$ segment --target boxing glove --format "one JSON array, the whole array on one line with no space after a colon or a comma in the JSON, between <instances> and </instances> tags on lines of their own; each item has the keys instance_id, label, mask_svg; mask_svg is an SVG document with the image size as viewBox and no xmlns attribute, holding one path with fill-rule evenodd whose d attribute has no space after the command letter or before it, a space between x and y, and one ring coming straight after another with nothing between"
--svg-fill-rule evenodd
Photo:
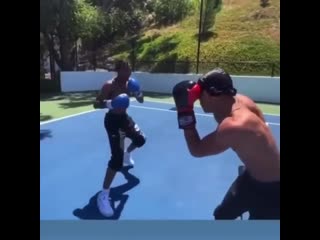
<instances>
[{"instance_id":1,"label":"boxing glove","mask_svg":"<svg viewBox=\"0 0 320 240\"><path fill-rule=\"evenodd\" d=\"M131 77L128 81L127 87L129 92L131 93L129 94L133 94L133 96L137 97L141 97L142 95L141 88L139 83L136 79L132 78Z\"/></svg>"},{"instance_id":2,"label":"boxing glove","mask_svg":"<svg viewBox=\"0 0 320 240\"><path fill-rule=\"evenodd\" d=\"M180 129L186 129L195 127L196 121L196 120L193 108L194 106L194 102L198 99L199 99L201 93L201 89L200 87L196 82L192 81L182 81L174 86L172 93L176 107L178 116L178 124Z\"/></svg>"},{"instance_id":3,"label":"boxing glove","mask_svg":"<svg viewBox=\"0 0 320 240\"><path fill-rule=\"evenodd\" d=\"M123 93L123 94L118 95L118 96L111 100L106 100L105 103L107 108L112 109L124 109L128 108L130 104L130 100L128 95Z\"/></svg>"}]
</instances>

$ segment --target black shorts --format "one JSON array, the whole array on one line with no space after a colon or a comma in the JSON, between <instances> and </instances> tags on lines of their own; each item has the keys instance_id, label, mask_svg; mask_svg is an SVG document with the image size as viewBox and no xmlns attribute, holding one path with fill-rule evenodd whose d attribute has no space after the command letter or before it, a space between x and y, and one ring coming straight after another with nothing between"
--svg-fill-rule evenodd
<instances>
[{"instance_id":1,"label":"black shorts","mask_svg":"<svg viewBox=\"0 0 320 240\"><path fill-rule=\"evenodd\" d=\"M109 111L105 116L104 125L108 135L111 151L111 158L108 165L112 170L119 171L122 167L123 163L124 147L124 141L125 137L129 138L136 147L141 147L145 142L145 137L143 133L138 126L134 121L127 113L123 114L116 114Z\"/></svg>"},{"instance_id":2,"label":"black shorts","mask_svg":"<svg viewBox=\"0 0 320 240\"><path fill-rule=\"evenodd\" d=\"M219 206L215 209L214 214L215 219L235 219L241 216L243 213L248 212L250 216L249 219L280 219L280 182L272 182L268 183L260 182L252 178L246 170L242 174L238 176L229 189L222 202Z\"/></svg>"}]
</instances>

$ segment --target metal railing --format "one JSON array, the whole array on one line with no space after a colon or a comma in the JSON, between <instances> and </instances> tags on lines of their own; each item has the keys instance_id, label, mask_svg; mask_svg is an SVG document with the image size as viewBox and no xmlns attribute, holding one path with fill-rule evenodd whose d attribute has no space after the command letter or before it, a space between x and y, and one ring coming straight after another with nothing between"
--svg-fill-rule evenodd
<instances>
[{"instance_id":1,"label":"metal railing","mask_svg":"<svg viewBox=\"0 0 320 240\"><path fill-rule=\"evenodd\" d=\"M196 73L198 69L198 73L204 73L209 71L216 67L220 67L231 74L236 75L249 75L272 76L280 76L280 62L254 61L223 61L203 62L199 62L197 70L197 61L136 61L131 63L133 71L144 71L154 73Z\"/></svg>"}]
</instances>

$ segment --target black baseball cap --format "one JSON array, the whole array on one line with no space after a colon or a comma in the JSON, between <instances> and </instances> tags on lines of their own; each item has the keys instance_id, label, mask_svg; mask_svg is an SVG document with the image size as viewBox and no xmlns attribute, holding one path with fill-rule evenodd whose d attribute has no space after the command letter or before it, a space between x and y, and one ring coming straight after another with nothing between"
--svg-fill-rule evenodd
<instances>
[{"instance_id":1,"label":"black baseball cap","mask_svg":"<svg viewBox=\"0 0 320 240\"><path fill-rule=\"evenodd\" d=\"M200 86L202 90L206 90L209 94L214 95L235 95L237 91L234 87L233 85L233 81L231 77L227 72L220 68L215 68L198 79L198 83Z\"/></svg>"}]
</instances>

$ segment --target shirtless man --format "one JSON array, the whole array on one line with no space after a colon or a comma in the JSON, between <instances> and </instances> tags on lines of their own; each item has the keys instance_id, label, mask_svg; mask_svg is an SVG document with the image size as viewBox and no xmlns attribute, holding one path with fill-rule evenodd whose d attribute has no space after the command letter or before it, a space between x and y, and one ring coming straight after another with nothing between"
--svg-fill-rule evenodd
<instances>
[{"instance_id":1,"label":"shirtless man","mask_svg":"<svg viewBox=\"0 0 320 240\"><path fill-rule=\"evenodd\" d=\"M113 79L106 82L103 86L93 105L96 108L102 109L107 108L110 110L105 114L104 125L108 135L111 152L111 156L103 183L103 189L98 196L97 200L97 204L101 214L107 217L111 217L114 213L109 201L110 186L114 178L117 171L120 171L123 165L133 165L134 163L129 154L135 149L143 146L146 140L144 135L132 118L127 113L130 101L129 97L134 96L138 102L143 103L144 100L143 95L138 82L130 77L131 73L131 70L127 62L120 61L116 63L115 69L118 75ZM124 141L125 137L130 138L132 142L126 150L124 148Z\"/></svg>"},{"instance_id":2,"label":"shirtless man","mask_svg":"<svg viewBox=\"0 0 320 240\"><path fill-rule=\"evenodd\" d=\"M183 81L175 85L173 89L173 95L177 109L178 124L180 129L184 129L184 136L189 150L192 156L197 157L202 157L219 154L231 148L238 156L245 166L245 172L237 177L226 194L220 205L215 209L214 214L215 219L236 219L244 213L248 211L250 215L250 219L280 219L280 152L271 131L267 125L262 113L251 99L242 95L238 95L231 78L224 70L217 68L209 72L199 79L197 83L192 81ZM212 113L218 125L215 130L203 138L200 138L196 128L196 120L193 108L193 104L199 98L201 106L206 113Z\"/></svg>"}]
</instances>

